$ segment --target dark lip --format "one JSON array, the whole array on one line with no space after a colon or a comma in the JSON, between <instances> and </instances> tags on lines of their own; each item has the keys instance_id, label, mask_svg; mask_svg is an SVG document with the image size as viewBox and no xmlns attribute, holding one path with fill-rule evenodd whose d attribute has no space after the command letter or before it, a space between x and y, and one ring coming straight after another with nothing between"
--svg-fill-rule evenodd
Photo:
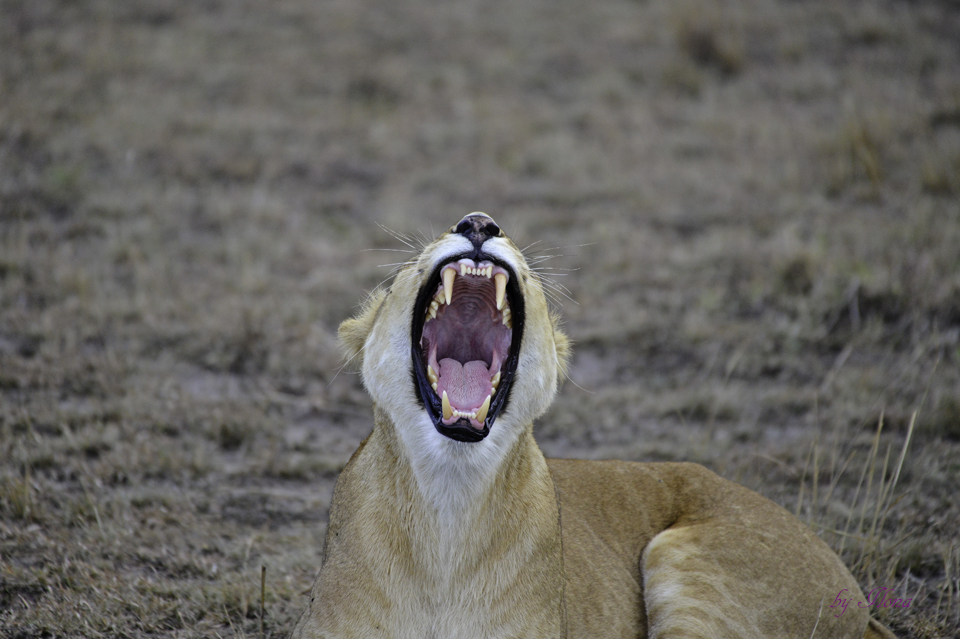
<instances>
[{"instance_id":1,"label":"dark lip","mask_svg":"<svg viewBox=\"0 0 960 639\"><path fill-rule=\"evenodd\" d=\"M438 264L418 293L413 313L411 332L411 354L413 366L412 375L415 395L430 417L437 431L450 438L462 442L479 442L487 436L497 417L509 404L512 384L517 368L525 318L523 299L514 269L504 261L480 251L469 251L451 257ZM493 398L482 430L475 430L466 418L449 425L443 424L441 400L432 389L426 374L425 365L420 343L427 304L440 283L440 274L443 267L452 262L467 258L477 262L488 261L505 269L509 274L506 295L512 313L513 331L509 352L505 362L501 366L501 378L498 389Z\"/></svg>"}]
</instances>

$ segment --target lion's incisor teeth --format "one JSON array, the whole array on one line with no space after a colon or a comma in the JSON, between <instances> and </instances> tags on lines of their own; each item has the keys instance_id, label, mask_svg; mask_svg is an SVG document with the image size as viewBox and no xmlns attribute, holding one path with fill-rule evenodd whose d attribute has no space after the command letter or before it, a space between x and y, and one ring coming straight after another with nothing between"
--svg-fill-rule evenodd
<instances>
[{"instance_id":1,"label":"lion's incisor teeth","mask_svg":"<svg viewBox=\"0 0 960 639\"><path fill-rule=\"evenodd\" d=\"M449 305L452 301L453 285L456 274L456 270L453 268L446 268L442 274L445 304Z\"/></svg>"},{"instance_id":2,"label":"lion's incisor teeth","mask_svg":"<svg viewBox=\"0 0 960 639\"><path fill-rule=\"evenodd\" d=\"M496 291L496 306L498 310L502 310L503 308L507 278L505 274L499 273L494 276Z\"/></svg>"},{"instance_id":3,"label":"lion's incisor teeth","mask_svg":"<svg viewBox=\"0 0 960 639\"><path fill-rule=\"evenodd\" d=\"M491 384L494 390L498 389L499 384L501 377L501 373L499 370L493 377L491 380Z\"/></svg>"},{"instance_id":4,"label":"lion's incisor teeth","mask_svg":"<svg viewBox=\"0 0 960 639\"><path fill-rule=\"evenodd\" d=\"M442 411L444 419L449 419L453 413L452 408L445 390L442 395Z\"/></svg>"},{"instance_id":5,"label":"lion's incisor teeth","mask_svg":"<svg viewBox=\"0 0 960 639\"><path fill-rule=\"evenodd\" d=\"M483 403L476 413L475 418L478 422L483 423L487 415L489 409L491 398L489 394Z\"/></svg>"}]
</instances>

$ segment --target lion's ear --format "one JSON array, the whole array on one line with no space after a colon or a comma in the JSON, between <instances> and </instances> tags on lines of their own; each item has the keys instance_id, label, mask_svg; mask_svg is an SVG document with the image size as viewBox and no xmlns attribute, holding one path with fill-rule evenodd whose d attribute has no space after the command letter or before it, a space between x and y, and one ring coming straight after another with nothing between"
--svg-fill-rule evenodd
<instances>
[{"instance_id":1,"label":"lion's ear","mask_svg":"<svg viewBox=\"0 0 960 639\"><path fill-rule=\"evenodd\" d=\"M378 289L370 294L362 306L360 313L355 317L342 322L338 330L338 335L341 347L349 361L353 359L361 352L374 323L380 307L387 293L384 289Z\"/></svg>"},{"instance_id":2,"label":"lion's ear","mask_svg":"<svg viewBox=\"0 0 960 639\"><path fill-rule=\"evenodd\" d=\"M567 376L569 360L571 353L571 342L567 335L560 329L560 323L561 319L559 314L551 312L550 317L553 330L554 340L557 353L557 360L559 376L559 381L561 381Z\"/></svg>"}]
</instances>

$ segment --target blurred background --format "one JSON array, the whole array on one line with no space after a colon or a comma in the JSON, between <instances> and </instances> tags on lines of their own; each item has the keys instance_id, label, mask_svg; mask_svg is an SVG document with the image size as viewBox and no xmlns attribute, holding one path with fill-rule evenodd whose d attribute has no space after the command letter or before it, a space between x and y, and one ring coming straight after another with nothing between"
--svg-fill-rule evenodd
<instances>
[{"instance_id":1,"label":"blurred background","mask_svg":"<svg viewBox=\"0 0 960 639\"><path fill-rule=\"evenodd\" d=\"M336 346L336 326L419 245L474 210L489 212L541 268L575 346L569 381L534 432L548 456L695 461L761 492L797 514L844 556L865 589L886 588L914 604L874 612L903 637L952 637L960 628L960 189L960 5L953 1L711 0L249 0L0 0L0 634L9 637L258 637L261 566L265 566L265 630L273 638L291 630L319 566L329 499L336 475L372 425L370 401Z\"/></svg>"}]
</instances>

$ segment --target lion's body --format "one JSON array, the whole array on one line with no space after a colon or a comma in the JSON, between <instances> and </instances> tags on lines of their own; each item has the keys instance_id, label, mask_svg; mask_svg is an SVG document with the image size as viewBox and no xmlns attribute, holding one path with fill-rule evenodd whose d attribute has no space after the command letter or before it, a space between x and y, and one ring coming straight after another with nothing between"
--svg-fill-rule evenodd
<instances>
[{"instance_id":1,"label":"lion's body","mask_svg":"<svg viewBox=\"0 0 960 639\"><path fill-rule=\"evenodd\" d=\"M839 591L860 592L855 580L828 546L788 512L766 499L695 464L547 460L559 494L567 587L569 637L644 637L644 627L652 637L861 637L868 618L865 610L849 610L838 618L829 607Z\"/></svg>"},{"instance_id":2,"label":"lion's body","mask_svg":"<svg viewBox=\"0 0 960 639\"><path fill-rule=\"evenodd\" d=\"M695 464L546 460L533 440L532 421L548 407L565 366L567 342L547 308L539 282L512 243L498 235L485 250L508 265L520 283L526 309L523 341L508 404L484 440L469 444L440 435L416 397L409 364L411 307L430 270L466 247L449 231L400 274L388 294L374 296L358 318L345 323L340 333L352 355L364 350L363 380L375 400L375 427L341 474L334 493L322 567L307 609L294 631L294 637L420 639L526 637L612 638L749 637L890 638L891 633L869 618L867 610L850 605L840 616L829 606L843 589L862 602L859 586L836 555L802 523L770 501Z\"/></svg>"}]
</instances>

